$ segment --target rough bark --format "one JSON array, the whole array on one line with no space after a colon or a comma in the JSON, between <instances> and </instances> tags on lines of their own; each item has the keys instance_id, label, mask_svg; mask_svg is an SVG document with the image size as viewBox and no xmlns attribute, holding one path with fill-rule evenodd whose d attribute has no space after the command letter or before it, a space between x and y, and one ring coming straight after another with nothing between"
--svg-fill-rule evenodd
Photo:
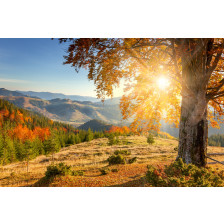
<instances>
[{"instance_id":1,"label":"rough bark","mask_svg":"<svg viewBox=\"0 0 224 224\"><path fill-rule=\"evenodd\" d=\"M207 102L206 96L207 82L204 81L207 79L206 68L207 56L206 58L207 46L208 40L200 40L184 39L181 43L184 49L186 48L182 57L182 77L183 81L182 90L182 97L181 112L179 132L179 141L178 158L182 158L187 164L191 163L201 167L206 165L207 139L208 133L207 110Z\"/></svg>"},{"instance_id":2,"label":"rough bark","mask_svg":"<svg viewBox=\"0 0 224 224\"><path fill-rule=\"evenodd\" d=\"M178 158L182 158L184 162L188 163L187 164L191 163L198 166L205 166L207 162L205 155L206 155L207 151L208 124L207 119L207 113L206 106L202 117L197 123L192 123L192 112L197 106L198 105L193 103L196 102L191 98L187 100L185 99L182 100L181 116L179 134L179 141Z\"/></svg>"}]
</instances>

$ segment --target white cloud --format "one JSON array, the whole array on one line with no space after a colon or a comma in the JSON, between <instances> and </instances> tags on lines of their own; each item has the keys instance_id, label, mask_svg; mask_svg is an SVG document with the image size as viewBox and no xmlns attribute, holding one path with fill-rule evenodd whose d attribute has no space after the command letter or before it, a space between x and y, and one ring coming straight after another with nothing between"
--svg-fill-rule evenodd
<instances>
[{"instance_id":1,"label":"white cloud","mask_svg":"<svg viewBox=\"0 0 224 224\"><path fill-rule=\"evenodd\" d=\"M0 82L14 83L29 83L29 81L23 80L12 79L8 79L0 78Z\"/></svg>"}]
</instances>

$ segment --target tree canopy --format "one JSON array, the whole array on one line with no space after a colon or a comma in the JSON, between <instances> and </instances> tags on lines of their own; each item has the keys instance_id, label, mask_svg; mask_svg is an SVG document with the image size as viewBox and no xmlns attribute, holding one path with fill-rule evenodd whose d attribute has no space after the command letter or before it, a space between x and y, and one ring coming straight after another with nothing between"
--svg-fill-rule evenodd
<instances>
[{"instance_id":1,"label":"tree canopy","mask_svg":"<svg viewBox=\"0 0 224 224\"><path fill-rule=\"evenodd\" d=\"M224 69L224 56L223 52L224 44L224 39L220 38L183 38L181 39L175 38L85 38L73 39L61 38L59 42L70 42L64 64L71 64L78 72L80 68L84 68L88 69L88 78L94 81L98 97L103 99L107 96L113 96L113 87L118 86L123 78L126 84L125 89L125 94L121 100L121 107L124 120L133 116L132 127L137 130L143 127L157 130L159 126L159 122L161 118L178 125L181 111L181 101L182 97L189 97L194 94L196 107L192 110L190 121L194 125L200 120L208 104L208 117L213 127L218 127L218 121L224 113L224 79L223 75ZM165 77L168 81L170 85L166 88L162 89L158 87L157 80ZM191 75L186 75L187 71Z\"/></svg>"}]
</instances>

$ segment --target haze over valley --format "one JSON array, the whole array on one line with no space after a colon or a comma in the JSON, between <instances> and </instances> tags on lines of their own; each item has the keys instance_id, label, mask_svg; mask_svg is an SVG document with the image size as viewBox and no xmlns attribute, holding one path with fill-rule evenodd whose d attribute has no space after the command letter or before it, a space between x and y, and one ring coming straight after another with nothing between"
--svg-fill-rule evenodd
<instances>
[{"instance_id":1,"label":"haze over valley","mask_svg":"<svg viewBox=\"0 0 224 224\"><path fill-rule=\"evenodd\" d=\"M7 100L15 105L19 107L39 113L53 120L71 124L75 127L78 127L91 120L97 120L105 122L106 125L130 125L131 120L127 121L123 121L121 113L119 106L120 97L105 100L103 104L99 99L92 97L87 96L71 95L67 95L59 93L41 92L27 91L11 91L4 88L0 88L0 98ZM166 132L175 137L178 138L179 133L178 129L171 125L161 120L161 131ZM220 129L209 128L209 136L213 134L220 134L224 133L224 125L220 124ZM77 100L82 98L82 101ZM90 128L93 128L92 123Z\"/></svg>"}]
</instances>

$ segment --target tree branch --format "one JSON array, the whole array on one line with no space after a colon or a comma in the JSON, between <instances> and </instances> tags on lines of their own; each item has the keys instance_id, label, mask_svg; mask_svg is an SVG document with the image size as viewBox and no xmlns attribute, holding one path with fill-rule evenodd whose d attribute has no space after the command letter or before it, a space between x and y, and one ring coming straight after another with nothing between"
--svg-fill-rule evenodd
<instances>
[{"instance_id":1,"label":"tree branch","mask_svg":"<svg viewBox=\"0 0 224 224\"><path fill-rule=\"evenodd\" d=\"M211 75L213 71L216 67L221 57L223 51L224 45L224 41L222 41L222 43L219 48L217 52L217 54L214 61L212 65L208 68L206 76L210 76Z\"/></svg>"}]
</instances>

